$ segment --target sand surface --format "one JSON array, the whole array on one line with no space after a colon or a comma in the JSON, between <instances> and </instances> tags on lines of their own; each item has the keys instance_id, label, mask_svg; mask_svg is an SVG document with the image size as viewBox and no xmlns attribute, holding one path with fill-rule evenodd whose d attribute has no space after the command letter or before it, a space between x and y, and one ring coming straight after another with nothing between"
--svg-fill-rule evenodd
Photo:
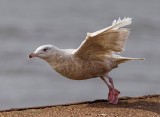
<instances>
[{"instance_id":1,"label":"sand surface","mask_svg":"<svg viewBox=\"0 0 160 117\"><path fill-rule=\"evenodd\" d=\"M160 117L160 95L153 95L149 96L137 97L132 98L128 97L124 97L120 98L119 104L116 105L108 104L106 100L98 100L91 102L85 102L72 104L60 105L52 106L38 107L26 108L14 109L2 111L0 113L0 117Z\"/></svg>"}]
</instances>

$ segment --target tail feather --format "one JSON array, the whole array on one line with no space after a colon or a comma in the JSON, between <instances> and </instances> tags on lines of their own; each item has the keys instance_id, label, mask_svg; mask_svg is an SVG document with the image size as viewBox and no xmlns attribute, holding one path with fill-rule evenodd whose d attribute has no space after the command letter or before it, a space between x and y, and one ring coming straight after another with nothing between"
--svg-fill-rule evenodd
<instances>
[{"instance_id":1,"label":"tail feather","mask_svg":"<svg viewBox=\"0 0 160 117\"><path fill-rule=\"evenodd\" d=\"M116 61L118 64L126 62L132 60L146 60L143 58L135 58L123 57L118 57L120 58L116 58Z\"/></svg>"}]
</instances>

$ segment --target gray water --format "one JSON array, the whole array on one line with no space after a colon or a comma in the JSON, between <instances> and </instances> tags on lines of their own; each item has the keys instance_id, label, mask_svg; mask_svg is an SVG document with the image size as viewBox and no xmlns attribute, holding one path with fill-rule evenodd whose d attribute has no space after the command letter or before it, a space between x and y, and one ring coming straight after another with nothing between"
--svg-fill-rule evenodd
<instances>
[{"instance_id":1,"label":"gray water","mask_svg":"<svg viewBox=\"0 0 160 117\"><path fill-rule=\"evenodd\" d=\"M144 61L134 61L123 64L117 69L113 70L110 74L113 78L116 88L121 91L121 96L137 96L160 93L160 24L160 0L121 0L117 1L111 0L53 0L0 0L0 109L4 109L36 106L60 104L99 99L106 99L107 97L108 90L104 83L99 78L82 81L76 81L67 79L52 70L50 66L45 62L39 59L28 60L28 54L33 51L39 46L45 44L52 44L57 46L60 48L77 48L84 39L87 32L93 32L111 25L112 21L120 16L121 18L128 16L133 18L133 22L131 26L127 26L131 29L131 34L127 42L126 51L121 55L132 57L141 57L147 59Z\"/></svg>"}]
</instances>

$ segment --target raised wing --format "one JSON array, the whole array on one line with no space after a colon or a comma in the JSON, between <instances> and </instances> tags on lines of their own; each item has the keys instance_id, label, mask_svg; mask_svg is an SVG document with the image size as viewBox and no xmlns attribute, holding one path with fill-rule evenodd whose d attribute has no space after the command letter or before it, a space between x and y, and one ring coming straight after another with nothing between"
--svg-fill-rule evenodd
<instances>
[{"instance_id":1,"label":"raised wing","mask_svg":"<svg viewBox=\"0 0 160 117\"><path fill-rule=\"evenodd\" d=\"M75 51L74 55L75 55L83 59L87 59L102 60L108 55L110 55L114 52L123 52L125 48L125 44L130 32L129 29L124 28L120 28L122 27L131 24L131 18L124 18L122 21L120 18L116 21L115 19L112 24L112 25L104 29L91 33L87 33L87 37L86 38L82 43L79 48Z\"/></svg>"}]
</instances>

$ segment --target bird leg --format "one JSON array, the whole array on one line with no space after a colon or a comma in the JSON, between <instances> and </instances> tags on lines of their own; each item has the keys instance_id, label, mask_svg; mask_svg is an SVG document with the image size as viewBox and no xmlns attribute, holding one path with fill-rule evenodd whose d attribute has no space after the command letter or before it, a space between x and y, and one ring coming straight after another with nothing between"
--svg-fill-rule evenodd
<instances>
[{"instance_id":1,"label":"bird leg","mask_svg":"<svg viewBox=\"0 0 160 117\"><path fill-rule=\"evenodd\" d=\"M106 75L107 79L106 81L105 77L101 77L101 78L105 83L108 87L109 88L108 99L109 103L116 104L118 103L118 96L120 93L116 88L115 90L114 86L112 78L107 75L107 77ZM108 81L110 82L107 82Z\"/></svg>"},{"instance_id":2,"label":"bird leg","mask_svg":"<svg viewBox=\"0 0 160 117\"><path fill-rule=\"evenodd\" d=\"M114 87L113 81L111 77L107 75L107 77L109 80L109 81L111 84L113 88L113 93L115 96L115 98L112 102L112 103L117 104L118 102L118 95L121 93L116 89Z\"/></svg>"}]
</instances>

